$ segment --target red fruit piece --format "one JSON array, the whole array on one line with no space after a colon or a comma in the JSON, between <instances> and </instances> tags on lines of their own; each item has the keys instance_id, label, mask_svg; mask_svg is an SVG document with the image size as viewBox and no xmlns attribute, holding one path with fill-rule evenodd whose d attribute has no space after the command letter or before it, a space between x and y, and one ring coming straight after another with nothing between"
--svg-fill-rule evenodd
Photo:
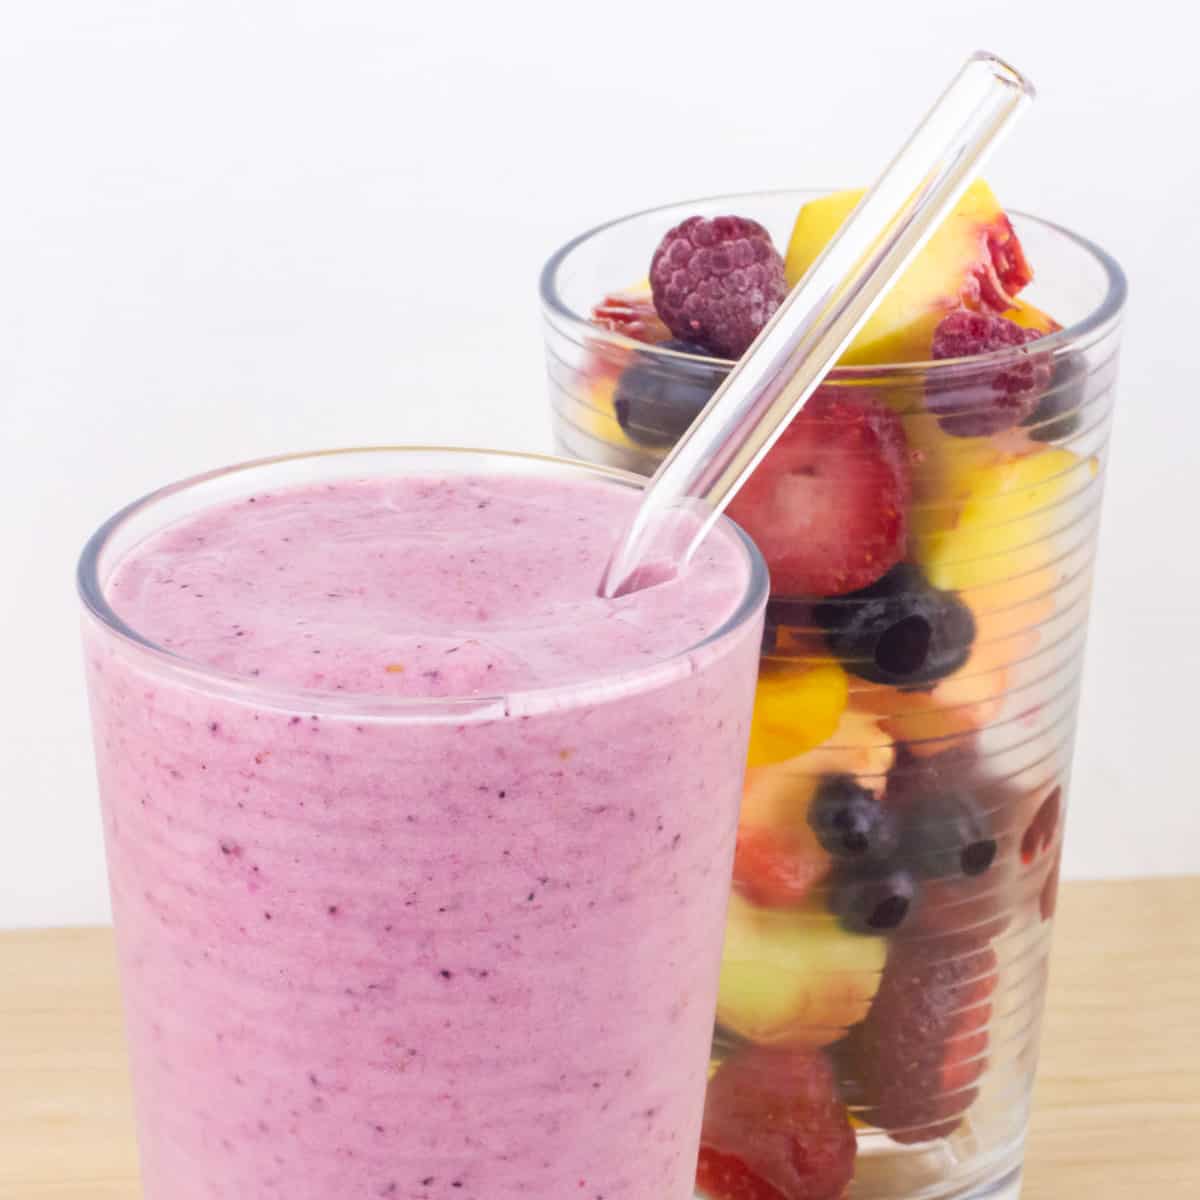
<instances>
[{"instance_id":1,"label":"red fruit piece","mask_svg":"<svg viewBox=\"0 0 1200 1200\"><path fill-rule=\"evenodd\" d=\"M908 1144L949 1136L977 1095L974 1086L986 1068L987 1028L991 1010L988 1000L996 985L996 956L989 944L962 938L933 938L893 942L878 992L866 1020L850 1032L844 1046L848 1070L858 1082L866 1120L886 1130L894 1140Z\"/></svg>"},{"instance_id":2,"label":"red fruit piece","mask_svg":"<svg viewBox=\"0 0 1200 1200\"><path fill-rule=\"evenodd\" d=\"M819 881L827 875L830 867L830 857L822 848L810 828L806 825L784 829L744 826L738 828L733 871L733 879L739 890L756 903L766 907L790 907L802 903Z\"/></svg>"},{"instance_id":3,"label":"red fruit piece","mask_svg":"<svg viewBox=\"0 0 1200 1200\"><path fill-rule=\"evenodd\" d=\"M729 506L729 513L754 539L769 563L773 594L788 596L834 596L856 591L875 582L902 558L906 542L910 491L909 452L900 419L881 402L866 397L843 397L819 390L794 420Z\"/></svg>"},{"instance_id":4,"label":"red fruit piece","mask_svg":"<svg viewBox=\"0 0 1200 1200\"><path fill-rule=\"evenodd\" d=\"M830 1063L820 1052L807 1050L775 1050L750 1045L726 1061L709 1083L697 1175L697 1189L713 1200L839 1200L851 1180L857 1143L846 1108L838 1096Z\"/></svg>"},{"instance_id":5,"label":"red fruit piece","mask_svg":"<svg viewBox=\"0 0 1200 1200\"><path fill-rule=\"evenodd\" d=\"M1002 312L1011 306L1014 298L1033 278L1033 272L1026 258L1021 244L1007 216L1001 213L996 217L987 237L988 261L976 269L975 275L979 285L979 303L997 312Z\"/></svg>"},{"instance_id":6,"label":"red fruit piece","mask_svg":"<svg viewBox=\"0 0 1200 1200\"><path fill-rule=\"evenodd\" d=\"M1027 865L1041 852L1047 849L1051 845L1059 819L1061 806L1061 787L1056 786L1043 801L1023 834L1020 850L1022 862Z\"/></svg>"},{"instance_id":7,"label":"red fruit piece","mask_svg":"<svg viewBox=\"0 0 1200 1200\"><path fill-rule=\"evenodd\" d=\"M926 408L939 416L939 425L948 434L965 437L986 436L1012 427L1031 415L1049 385L1053 366L1047 356L1024 354L1019 360L999 369L967 368L946 378L931 373L926 387ZM1004 317L962 309L951 312L935 328L932 344L932 359L937 360L966 358L995 351L1022 347L1042 336L1041 331L1022 327Z\"/></svg>"},{"instance_id":8,"label":"red fruit piece","mask_svg":"<svg viewBox=\"0 0 1200 1200\"><path fill-rule=\"evenodd\" d=\"M669 339L670 332L660 319L650 296L637 292L609 293L594 309L591 315L592 322L600 327L649 344L658 344Z\"/></svg>"},{"instance_id":9,"label":"red fruit piece","mask_svg":"<svg viewBox=\"0 0 1200 1200\"><path fill-rule=\"evenodd\" d=\"M735 359L741 356L761 331L787 293L784 264L766 229L756 221L735 216L721 216L709 219L695 215L666 233L653 255L649 276L656 310L674 336L700 346L717 355Z\"/></svg>"}]
</instances>

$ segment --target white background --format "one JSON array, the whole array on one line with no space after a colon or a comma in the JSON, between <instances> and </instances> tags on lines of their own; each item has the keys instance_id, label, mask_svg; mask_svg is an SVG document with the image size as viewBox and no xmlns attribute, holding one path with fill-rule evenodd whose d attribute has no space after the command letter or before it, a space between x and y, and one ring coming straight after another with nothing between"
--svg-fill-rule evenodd
<instances>
[{"instance_id":1,"label":"white background","mask_svg":"<svg viewBox=\"0 0 1200 1200\"><path fill-rule=\"evenodd\" d=\"M424 441L538 448L548 444L535 287L539 263L559 242L597 221L643 206L717 191L869 181L968 51L982 44L1010 57L1039 83L1042 97L988 171L1004 203L1045 214L1100 241L1126 265L1133 289L1067 853L1072 875L1200 870L1196 759L1200 752L1196 452L1200 437L1196 376L1200 184L1194 133L1200 114L1193 28L1179 28L1169 3L1105 7L1057 1L689 4L408 4L391 0L45 0L6 7L0 50L0 632L0 925L93 921L108 915L71 578L82 539L115 506L172 477L270 452L364 442Z\"/></svg>"}]
</instances>

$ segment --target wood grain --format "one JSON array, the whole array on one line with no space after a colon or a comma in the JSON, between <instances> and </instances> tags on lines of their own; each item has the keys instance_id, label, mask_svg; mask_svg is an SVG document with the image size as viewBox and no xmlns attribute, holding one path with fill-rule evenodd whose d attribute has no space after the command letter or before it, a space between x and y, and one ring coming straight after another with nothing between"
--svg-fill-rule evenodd
<instances>
[{"instance_id":1,"label":"wood grain","mask_svg":"<svg viewBox=\"0 0 1200 1200\"><path fill-rule=\"evenodd\" d=\"M1195 1200L1200 1187L1200 877L1162 880L1076 883L1064 887L1056 936L1043 1052L1025 1179L1024 1200ZM90 929L0 933L0 1200L138 1200L137 1169L110 931Z\"/></svg>"}]
</instances>

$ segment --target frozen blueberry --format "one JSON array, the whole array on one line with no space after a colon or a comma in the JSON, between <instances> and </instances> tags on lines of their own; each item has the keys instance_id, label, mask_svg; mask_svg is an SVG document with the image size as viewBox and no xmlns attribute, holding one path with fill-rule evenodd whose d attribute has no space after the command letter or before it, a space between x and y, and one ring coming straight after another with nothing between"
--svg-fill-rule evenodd
<instances>
[{"instance_id":1,"label":"frozen blueberry","mask_svg":"<svg viewBox=\"0 0 1200 1200\"><path fill-rule=\"evenodd\" d=\"M723 381L726 372L708 363L667 356L648 351L636 353L618 381L613 402L618 423L630 439L644 446L663 447L671 445L684 433ZM672 340L660 344L663 348L693 355L705 355L704 350L685 342Z\"/></svg>"}]
</instances>

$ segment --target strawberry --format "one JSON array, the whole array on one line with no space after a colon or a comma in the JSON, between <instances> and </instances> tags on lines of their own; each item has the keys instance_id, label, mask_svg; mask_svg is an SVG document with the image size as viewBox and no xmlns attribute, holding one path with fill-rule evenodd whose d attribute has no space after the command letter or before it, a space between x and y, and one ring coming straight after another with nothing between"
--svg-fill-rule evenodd
<instances>
[{"instance_id":1,"label":"strawberry","mask_svg":"<svg viewBox=\"0 0 1200 1200\"><path fill-rule=\"evenodd\" d=\"M996 985L997 958L989 944L960 936L893 942L879 990L866 1020L849 1034L842 1047L847 1072L859 1082L865 1118L901 1143L916 1143L950 1135L976 1097L975 1086L986 1067L987 1025L992 1011L988 1000Z\"/></svg>"},{"instance_id":2,"label":"strawberry","mask_svg":"<svg viewBox=\"0 0 1200 1200\"><path fill-rule=\"evenodd\" d=\"M823 850L811 829L806 824L782 829L767 827L740 826L737 835L733 872L734 883L748 898L765 907L789 907L802 903L818 882L827 875L830 867L830 856Z\"/></svg>"},{"instance_id":3,"label":"strawberry","mask_svg":"<svg viewBox=\"0 0 1200 1200\"><path fill-rule=\"evenodd\" d=\"M751 1045L727 1059L709 1084L697 1174L698 1191L712 1200L840 1200L852 1177L857 1144L846 1108L838 1096L830 1063L821 1052L809 1050L778 1050Z\"/></svg>"},{"instance_id":4,"label":"strawberry","mask_svg":"<svg viewBox=\"0 0 1200 1200\"><path fill-rule=\"evenodd\" d=\"M729 513L757 543L769 565L773 593L781 595L834 596L856 591L876 581L903 557L907 533L910 490L909 453L900 419L881 402L867 397L850 397L817 390L729 506Z\"/></svg>"}]
</instances>

